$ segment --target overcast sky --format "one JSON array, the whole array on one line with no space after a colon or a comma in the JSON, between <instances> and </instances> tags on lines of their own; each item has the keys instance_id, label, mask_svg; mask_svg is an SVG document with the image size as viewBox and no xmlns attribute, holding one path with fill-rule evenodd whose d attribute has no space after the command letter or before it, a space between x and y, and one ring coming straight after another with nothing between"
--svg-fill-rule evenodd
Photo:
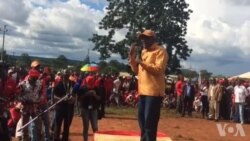
<instances>
[{"instance_id":1,"label":"overcast sky","mask_svg":"<svg viewBox=\"0 0 250 141\"><path fill-rule=\"evenodd\" d=\"M71 59L83 60L86 57L87 49L91 49L94 45L87 40L95 33L100 32L98 29L98 23L105 14L106 0L0 0L0 28L7 24L8 31L5 40L5 48L8 54L12 54L19 55L23 53L27 53L31 56L56 57L62 54ZM188 21L188 32L186 37L189 47L193 49L193 52L187 61L182 62L182 67L197 70L206 69L215 74L236 75L250 70L249 60L250 62L250 0L186 0L193 12L190 21ZM98 60L98 53L90 50L90 56L92 61ZM113 55L111 59L119 59L119 56ZM3 42L1 37L0 43ZM118 36L122 37L122 34Z\"/></svg>"}]
</instances>

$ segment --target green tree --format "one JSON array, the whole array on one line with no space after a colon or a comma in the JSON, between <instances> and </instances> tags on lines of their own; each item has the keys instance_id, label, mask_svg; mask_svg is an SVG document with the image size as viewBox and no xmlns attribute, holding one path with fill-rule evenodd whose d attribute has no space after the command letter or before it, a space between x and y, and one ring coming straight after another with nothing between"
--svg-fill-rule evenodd
<instances>
[{"instance_id":1,"label":"green tree","mask_svg":"<svg viewBox=\"0 0 250 141\"><path fill-rule=\"evenodd\" d=\"M28 53L22 53L19 60L17 62L18 65L26 67L29 67L31 63L31 58Z\"/></svg>"},{"instance_id":2,"label":"green tree","mask_svg":"<svg viewBox=\"0 0 250 141\"><path fill-rule=\"evenodd\" d=\"M212 75L212 73L207 71L208 70L200 70L200 74L202 79L204 79L208 80Z\"/></svg>"},{"instance_id":3,"label":"green tree","mask_svg":"<svg viewBox=\"0 0 250 141\"><path fill-rule=\"evenodd\" d=\"M115 60L110 60L109 63L109 65L117 68L120 68L120 64L119 61Z\"/></svg>"},{"instance_id":4,"label":"green tree","mask_svg":"<svg viewBox=\"0 0 250 141\"><path fill-rule=\"evenodd\" d=\"M138 31L142 31L145 29L151 29L155 31L157 35L158 42L163 45L168 47L165 49L168 51L169 57L169 64L168 66L170 71L174 71L176 68L180 67L180 59L186 60L189 55L191 54L192 50L188 48L185 38L187 28L187 20L189 20L189 16L192 11L188 7L189 5L183 0L136 0L138 1L130 0L124 0L120 1L116 0L107 0L109 4L107 8L107 15L101 20L99 28L108 31L108 35L103 35L93 34L93 36L90 40L95 44L93 50L96 50L100 52L100 59L103 60L110 57L111 53L116 53L120 54L122 59L126 59L128 54L129 47L132 42L136 41L136 35ZM122 30L128 31L127 32L124 39L118 41L113 38L117 31Z\"/></svg>"},{"instance_id":5,"label":"green tree","mask_svg":"<svg viewBox=\"0 0 250 141\"><path fill-rule=\"evenodd\" d=\"M186 77L189 78L194 78L199 76L199 75L196 71L189 69L181 69L182 74Z\"/></svg>"},{"instance_id":6,"label":"green tree","mask_svg":"<svg viewBox=\"0 0 250 141\"><path fill-rule=\"evenodd\" d=\"M116 68L117 67L111 66L107 66L101 70L103 72L101 73L110 74L110 73L113 74L117 74L121 71Z\"/></svg>"},{"instance_id":7,"label":"green tree","mask_svg":"<svg viewBox=\"0 0 250 141\"><path fill-rule=\"evenodd\" d=\"M105 61L101 61L98 63L98 67L99 66L101 70L108 66L108 63Z\"/></svg>"}]
</instances>

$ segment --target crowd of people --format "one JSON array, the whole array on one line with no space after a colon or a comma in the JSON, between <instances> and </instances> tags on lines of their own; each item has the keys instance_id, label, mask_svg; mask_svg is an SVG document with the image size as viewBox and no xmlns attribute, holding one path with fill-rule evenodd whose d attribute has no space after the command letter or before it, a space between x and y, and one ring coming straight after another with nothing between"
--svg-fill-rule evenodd
<instances>
[{"instance_id":1,"label":"crowd of people","mask_svg":"<svg viewBox=\"0 0 250 141\"><path fill-rule=\"evenodd\" d=\"M1 68L0 91L1 100L0 113L1 119L0 136L1 140L6 141L10 140L11 136L15 136L19 141L26 141L30 140L35 141L43 140L48 141L52 140L59 141L68 141L69 133L69 129L75 113L82 117L83 127L83 140L88 141L88 134L89 124L90 122L94 133L98 130L98 119L105 117L105 106L115 105L119 106L124 105L135 104L135 99L137 88L137 79L134 77L124 77L114 74L103 74L87 72L75 72L65 69L59 71L54 74L52 70L48 67L41 67L40 61L34 59L29 69L18 69L14 67ZM47 109L53 107L52 113L47 111ZM30 121L35 118L37 120ZM63 131L61 136L61 130Z\"/></svg>"},{"instance_id":2,"label":"crowd of people","mask_svg":"<svg viewBox=\"0 0 250 141\"><path fill-rule=\"evenodd\" d=\"M227 120L231 120L243 124L247 121L250 121L250 89L248 81L237 78L229 81L228 79L222 78L218 79L214 78L210 78L209 80L202 80L200 86L196 83L189 80L185 81L183 75L179 75L177 83L171 84L170 88L175 89L168 94L175 93L176 97L176 113L181 115L183 117L187 111L189 116L192 116L192 112L196 111L201 113L201 117L211 120L219 121L220 119Z\"/></svg>"},{"instance_id":3,"label":"crowd of people","mask_svg":"<svg viewBox=\"0 0 250 141\"><path fill-rule=\"evenodd\" d=\"M83 127L83 140L88 141L89 122L91 124L93 132L98 131L98 119L105 117L105 107L110 105L115 106L128 105L133 102L132 106L136 106L138 101L137 88L138 83L136 76L128 77L123 77L116 75L110 75L94 73L85 73L79 74L65 69L57 72L54 76L50 68L46 67L42 69L39 61L35 60L28 71L22 70L18 70L12 67L7 70L6 77L1 77L1 108L1 123L0 132L1 140L10 140L10 136L15 136L19 141L34 140L44 140L67 141L69 136L69 129L75 113L82 117ZM208 80L203 80L200 86L190 80L184 81L183 75L179 75L178 81L175 82L166 78L166 89L164 97L168 97L167 101L173 105L169 108L176 108L176 113L183 117L187 114L188 116L192 116L192 112L196 111L200 113L202 118L218 121L219 119L230 120L243 124L250 119L249 102L250 88L248 82L238 79L231 81L224 79L218 79L212 78ZM43 112L60 99L64 100L54 106L53 112ZM29 124L29 121L38 116L38 119ZM21 130L19 128L28 123L29 125ZM162 103L165 103L163 98ZM61 130L63 131L61 136Z\"/></svg>"},{"instance_id":4,"label":"crowd of people","mask_svg":"<svg viewBox=\"0 0 250 141\"><path fill-rule=\"evenodd\" d=\"M181 73L176 82L168 80L165 76L166 69L169 61L169 57L166 48L157 43L156 33L150 29L145 29L141 34L139 31L135 40L140 41L140 44L132 43L129 50L128 59L131 70L138 76L126 77L122 77L116 74L102 74L89 72L85 73L74 72L64 69L55 73L48 67L41 67L39 60L32 61L29 69L11 67L1 64L0 75L0 141L10 141L13 136L20 141L44 141L68 141L69 137L69 130L75 113L82 117L83 137L83 141L88 141L89 122L94 133L98 131L98 120L105 117L105 107L113 105L119 106L124 105L138 107L138 119L141 135L141 141L156 141L158 123L160 118L160 110L162 106L170 108L176 108L176 113L183 118L186 114L191 118L194 111L201 113L201 117L211 120L231 120L243 124L250 120L250 89L249 82L239 79L232 80L211 78L198 84L190 79L184 81L184 77Z\"/></svg>"}]
</instances>

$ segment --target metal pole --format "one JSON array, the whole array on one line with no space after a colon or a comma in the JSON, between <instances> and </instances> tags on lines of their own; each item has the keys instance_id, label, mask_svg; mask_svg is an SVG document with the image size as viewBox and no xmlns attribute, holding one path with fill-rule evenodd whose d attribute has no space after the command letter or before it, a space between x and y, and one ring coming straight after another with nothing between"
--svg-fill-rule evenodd
<instances>
[{"instance_id":1,"label":"metal pole","mask_svg":"<svg viewBox=\"0 0 250 141\"><path fill-rule=\"evenodd\" d=\"M2 46L1 57L1 61L4 62L4 56L3 58L4 54L4 46L5 34L7 31L6 27L8 26L6 25L4 25L3 34L3 39Z\"/></svg>"},{"instance_id":2,"label":"metal pole","mask_svg":"<svg viewBox=\"0 0 250 141\"><path fill-rule=\"evenodd\" d=\"M42 112L32 119L27 123L21 127L18 131L18 132L22 130L32 123L34 121L38 119L38 117L39 117L50 110L58 104L68 98L70 98L71 94L68 94L63 97L58 101L46 109Z\"/></svg>"}]
</instances>

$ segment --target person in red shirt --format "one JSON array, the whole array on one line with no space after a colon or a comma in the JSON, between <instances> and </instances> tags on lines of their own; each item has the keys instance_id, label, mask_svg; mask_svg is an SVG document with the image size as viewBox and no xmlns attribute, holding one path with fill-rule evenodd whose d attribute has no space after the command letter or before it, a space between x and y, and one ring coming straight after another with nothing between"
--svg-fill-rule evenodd
<instances>
[{"instance_id":1,"label":"person in red shirt","mask_svg":"<svg viewBox=\"0 0 250 141\"><path fill-rule=\"evenodd\" d=\"M45 66L43 72L40 72L41 68L41 64L39 60L34 60L33 62L32 60L30 67L30 71L33 71L38 73L38 79L41 83L42 87L42 97L43 97L37 105L38 106L40 111L43 111L48 108L48 95L47 97L48 82L51 81L50 74L51 72L50 68L46 67ZM47 141L48 141L50 136L49 129L49 116L47 112L41 116L41 120L43 124L44 128L45 137L44 140ZM34 131L35 129L34 124L31 124L31 134L35 134L36 131ZM28 74L25 78L25 80L28 80L30 76L30 74ZM38 138L35 136L31 136L32 139Z\"/></svg>"},{"instance_id":2,"label":"person in red shirt","mask_svg":"<svg viewBox=\"0 0 250 141\"><path fill-rule=\"evenodd\" d=\"M95 76L94 76L91 74L90 74L85 78L83 86L81 85L79 93L81 101L82 114L83 132L83 141L88 141L88 137L89 123L91 123L92 129L94 133L98 131L98 113L97 111L101 97L96 91L95 86Z\"/></svg>"},{"instance_id":3,"label":"person in red shirt","mask_svg":"<svg viewBox=\"0 0 250 141\"><path fill-rule=\"evenodd\" d=\"M110 103L109 99L112 92L113 86L113 81L114 81L111 77L110 75L107 75L106 79L104 81L105 92L106 90L105 94L106 92L106 103L108 107L110 104Z\"/></svg>"},{"instance_id":4,"label":"person in red shirt","mask_svg":"<svg viewBox=\"0 0 250 141\"><path fill-rule=\"evenodd\" d=\"M42 82L43 88L44 93L45 91L44 96L45 98L39 103L39 107L41 110L42 111L46 110L49 107L48 98L49 100L48 96L47 91L49 87L49 83L52 82L51 73L51 72L50 68L46 67L45 66L42 75L41 73L39 78ZM45 136L44 139L45 141L49 141L50 139L50 131L49 126L50 124L49 119L49 115L47 111L46 113L44 113L41 117L43 124L44 128L44 132Z\"/></svg>"},{"instance_id":5,"label":"person in red shirt","mask_svg":"<svg viewBox=\"0 0 250 141\"><path fill-rule=\"evenodd\" d=\"M18 88L20 93L18 95L18 99L22 104L23 105L21 117L23 118L22 125L24 125L29 122L30 117L34 118L39 112L39 107L41 102L44 101L44 95L46 95L46 93L43 88L43 86L41 80L38 79L40 75L40 74L37 70L33 69L30 69L29 72L28 77L29 75L28 80L25 80L19 83ZM41 119L38 119L32 123L36 126L31 126L31 131L35 130L38 132L33 132L30 134L32 138L33 137L37 137L37 140L42 140L42 134ZM21 137L18 138L24 140L29 140L29 132L27 127L20 131L23 133Z\"/></svg>"},{"instance_id":6,"label":"person in red shirt","mask_svg":"<svg viewBox=\"0 0 250 141\"><path fill-rule=\"evenodd\" d=\"M101 97L99 101L100 103L99 102L100 106L98 108L98 119L100 119L104 117L105 117L105 113L106 101L106 93L104 85L104 76L102 73L100 76L99 74L95 82L95 87L96 91L100 97Z\"/></svg>"},{"instance_id":7,"label":"person in red shirt","mask_svg":"<svg viewBox=\"0 0 250 141\"><path fill-rule=\"evenodd\" d=\"M6 96L7 100L8 107L11 106L14 101L15 97L16 85L17 87L16 83L17 82L13 79L12 74L15 72L11 69L8 70L8 75L4 88L4 93L3 91L5 98Z\"/></svg>"},{"instance_id":8,"label":"person in red shirt","mask_svg":"<svg viewBox=\"0 0 250 141\"><path fill-rule=\"evenodd\" d=\"M177 102L176 111L177 115L178 113L181 114L182 112L182 106L184 97L183 96L183 86L185 85L184 80L184 76L181 74L179 74L178 79L177 83L176 81L175 89L177 97Z\"/></svg>"},{"instance_id":9,"label":"person in red shirt","mask_svg":"<svg viewBox=\"0 0 250 141\"><path fill-rule=\"evenodd\" d=\"M8 127L10 130L12 136L15 136L16 127L18 122L21 117L21 110L23 106L21 103L22 102L19 102L14 105L16 106L14 106L9 109L10 117L8 120Z\"/></svg>"}]
</instances>

